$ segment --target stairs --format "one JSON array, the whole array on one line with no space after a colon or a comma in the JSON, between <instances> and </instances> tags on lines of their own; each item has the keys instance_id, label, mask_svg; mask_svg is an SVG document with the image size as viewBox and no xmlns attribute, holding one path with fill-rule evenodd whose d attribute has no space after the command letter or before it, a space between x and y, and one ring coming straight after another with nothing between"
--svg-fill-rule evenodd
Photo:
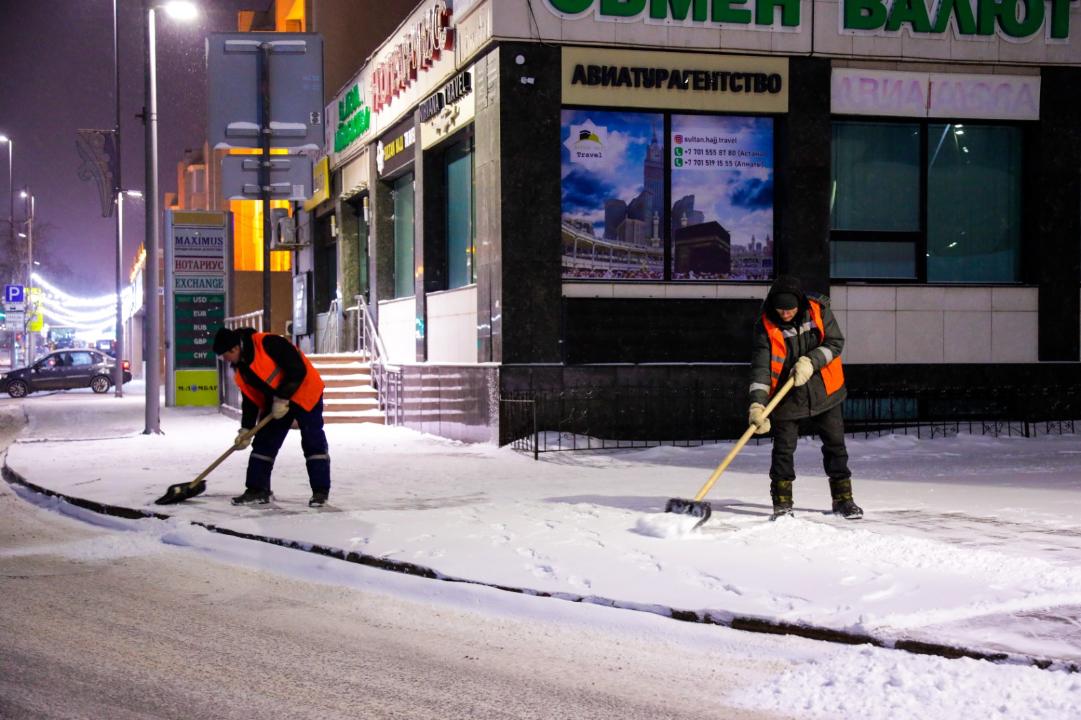
<instances>
[{"instance_id":1,"label":"stairs","mask_svg":"<svg viewBox=\"0 0 1081 720\"><path fill-rule=\"evenodd\" d=\"M377 392L371 384L370 367L365 355L356 353L341 354L316 354L307 356L324 380L324 423L370 423L385 424L385 416L378 406Z\"/></svg>"}]
</instances>

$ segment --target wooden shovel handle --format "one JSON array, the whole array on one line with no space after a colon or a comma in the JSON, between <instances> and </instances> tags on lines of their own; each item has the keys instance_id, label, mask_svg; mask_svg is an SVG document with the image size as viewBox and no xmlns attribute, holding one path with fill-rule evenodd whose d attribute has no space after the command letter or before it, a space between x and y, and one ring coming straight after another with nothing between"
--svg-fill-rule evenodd
<instances>
[{"instance_id":1,"label":"wooden shovel handle","mask_svg":"<svg viewBox=\"0 0 1081 720\"><path fill-rule=\"evenodd\" d=\"M234 440L234 444L220 456L197 477L188 485L192 487L197 485L211 472L217 467L237 449ZM272 420L273 416L269 413L244 435L245 439L252 437Z\"/></svg>"},{"instance_id":2,"label":"wooden shovel handle","mask_svg":"<svg viewBox=\"0 0 1081 720\"><path fill-rule=\"evenodd\" d=\"M706 496L720 476L748 441L754 433L756 426L752 423L743 434L732 449L716 469L694 498L695 502L700 502ZM787 393L794 386L794 378L790 377L765 407L763 418L767 418Z\"/></svg>"}]
</instances>

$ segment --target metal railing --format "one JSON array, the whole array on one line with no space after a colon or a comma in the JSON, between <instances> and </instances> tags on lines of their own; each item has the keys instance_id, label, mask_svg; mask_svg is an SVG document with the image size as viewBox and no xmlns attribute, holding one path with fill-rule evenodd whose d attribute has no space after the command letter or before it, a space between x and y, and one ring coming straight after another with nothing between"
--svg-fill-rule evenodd
<instances>
[{"instance_id":1,"label":"metal railing","mask_svg":"<svg viewBox=\"0 0 1081 720\"><path fill-rule=\"evenodd\" d=\"M731 409L745 407L745 392L727 393L717 390L651 387L620 387L521 392L500 396L499 443L533 455L536 460L541 452L632 449L663 445L696 446L735 439L747 428L743 414L733 415ZM931 392L893 395L850 394L844 405L846 435L867 437L894 434L913 434L920 438L952 437L959 433L1028 437L1077 433L1081 429L1074 406L1036 407L1010 401L1018 395L1008 392L969 393L954 387ZM771 441L769 435L753 438L754 443ZM801 427L801 432L812 432L811 426Z\"/></svg>"},{"instance_id":2,"label":"metal railing","mask_svg":"<svg viewBox=\"0 0 1081 720\"><path fill-rule=\"evenodd\" d=\"M233 379L233 374L227 364L218 362L218 373L219 405L230 413L241 414L241 394ZM235 330L244 327L252 327L258 332L263 332L263 313L262 308L242 315L225 317L223 322L225 327Z\"/></svg>"},{"instance_id":3,"label":"metal railing","mask_svg":"<svg viewBox=\"0 0 1081 720\"><path fill-rule=\"evenodd\" d=\"M346 312L355 312L356 320L356 351L364 354L369 361L373 385L376 389L379 408L383 411L388 425L400 425L404 423L402 367L387 362L388 355L364 297L355 295L356 305L346 309Z\"/></svg>"},{"instance_id":4,"label":"metal railing","mask_svg":"<svg viewBox=\"0 0 1081 720\"><path fill-rule=\"evenodd\" d=\"M341 334L342 334L343 318L339 301L335 299L330 302L327 312L323 315L326 319L324 327L318 329L316 347L316 352L320 354L338 353L342 351L343 344Z\"/></svg>"}]
</instances>

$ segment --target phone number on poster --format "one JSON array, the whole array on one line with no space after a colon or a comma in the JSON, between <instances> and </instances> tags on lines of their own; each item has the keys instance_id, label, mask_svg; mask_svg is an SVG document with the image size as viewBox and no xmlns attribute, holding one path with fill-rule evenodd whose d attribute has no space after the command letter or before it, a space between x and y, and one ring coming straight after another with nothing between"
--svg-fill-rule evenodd
<instances>
[{"instance_id":1,"label":"phone number on poster","mask_svg":"<svg viewBox=\"0 0 1081 720\"><path fill-rule=\"evenodd\" d=\"M676 158L675 167L696 168L710 168L714 167L735 168L763 168L768 166L762 162L735 160L726 160L706 158L702 159L694 158L686 158L680 159Z\"/></svg>"}]
</instances>

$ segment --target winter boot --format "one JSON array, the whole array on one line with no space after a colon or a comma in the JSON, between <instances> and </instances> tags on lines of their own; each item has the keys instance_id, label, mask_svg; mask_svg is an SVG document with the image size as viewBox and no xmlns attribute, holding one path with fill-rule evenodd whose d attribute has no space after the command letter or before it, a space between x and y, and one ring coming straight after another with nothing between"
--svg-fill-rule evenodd
<instances>
[{"instance_id":1,"label":"winter boot","mask_svg":"<svg viewBox=\"0 0 1081 720\"><path fill-rule=\"evenodd\" d=\"M854 502L852 493L851 480L847 479L840 480L830 479L830 486L833 501L832 506L833 513L852 520L863 518L863 510Z\"/></svg>"},{"instance_id":2,"label":"winter boot","mask_svg":"<svg viewBox=\"0 0 1081 720\"><path fill-rule=\"evenodd\" d=\"M309 507L323 507L327 502L329 493L325 492L314 491L308 503Z\"/></svg>"},{"instance_id":3,"label":"winter boot","mask_svg":"<svg viewBox=\"0 0 1081 720\"><path fill-rule=\"evenodd\" d=\"M792 481L784 481L772 480L770 488L773 510L770 520L772 521L784 516L791 516L793 507L792 494Z\"/></svg>"},{"instance_id":4,"label":"winter boot","mask_svg":"<svg viewBox=\"0 0 1081 720\"><path fill-rule=\"evenodd\" d=\"M233 497L231 501L233 505L257 504L268 504L273 497L272 493L268 490L262 490L250 488L246 488L242 495Z\"/></svg>"}]
</instances>

